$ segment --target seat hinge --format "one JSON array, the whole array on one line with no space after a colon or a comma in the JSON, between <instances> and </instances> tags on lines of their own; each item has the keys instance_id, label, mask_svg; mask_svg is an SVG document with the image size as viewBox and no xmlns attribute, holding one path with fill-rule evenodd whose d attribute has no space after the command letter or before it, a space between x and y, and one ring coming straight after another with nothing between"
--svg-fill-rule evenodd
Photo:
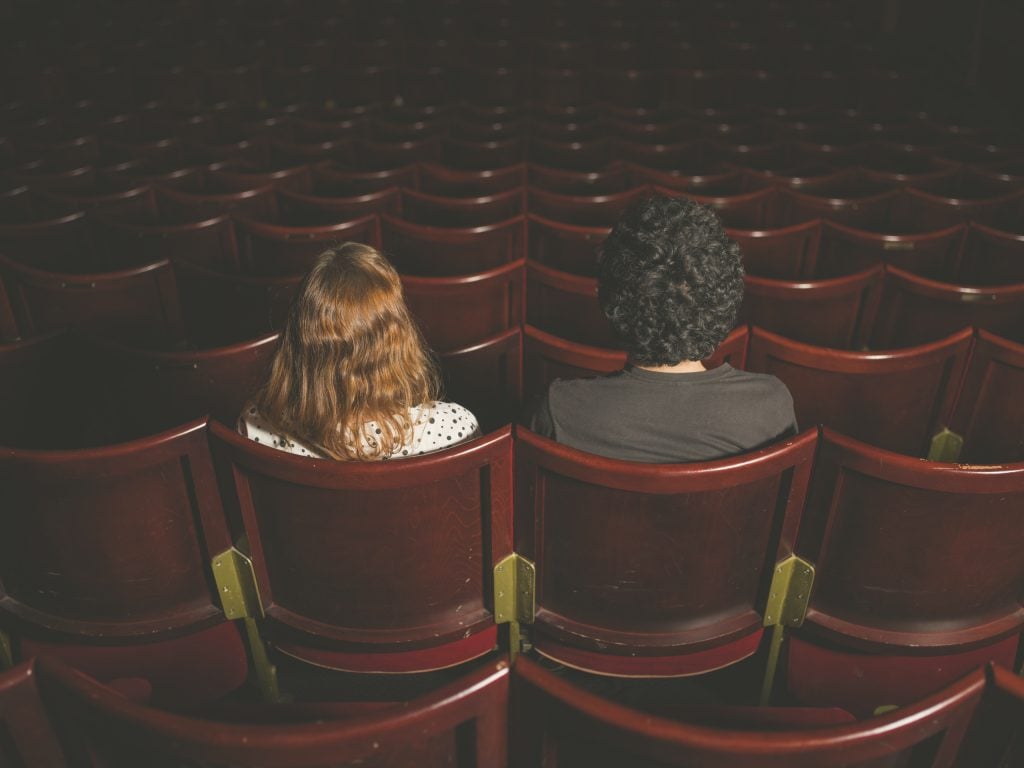
<instances>
[{"instance_id":1,"label":"seat hinge","mask_svg":"<svg viewBox=\"0 0 1024 768\"><path fill-rule=\"evenodd\" d=\"M514 553L502 559L494 568L493 580L494 584L494 615L496 624L508 624L508 639L510 662L513 662L519 653L529 649L530 645L528 634L521 628L521 624L532 624L535 612L535 565L524 557Z\"/></svg>"},{"instance_id":2,"label":"seat hinge","mask_svg":"<svg viewBox=\"0 0 1024 768\"><path fill-rule=\"evenodd\" d=\"M273 703L280 700L276 669L269 659L266 646L262 640L256 620L264 615L251 558L238 548L232 547L217 555L211 560L214 579L225 616L229 619L242 621L257 686L264 702Z\"/></svg>"},{"instance_id":3,"label":"seat hinge","mask_svg":"<svg viewBox=\"0 0 1024 768\"><path fill-rule=\"evenodd\" d=\"M494 606L495 622L499 624L515 621L528 624L533 622L535 610L535 565L524 557L514 553L502 559L494 568Z\"/></svg>"},{"instance_id":4,"label":"seat hinge","mask_svg":"<svg viewBox=\"0 0 1024 768\"><path fill-rule=\"evenodd\" d=\"M237 548L232 547L212 558L212 570L223 610L228 619L263 618L263 612L251 559Z\"/></svg>"},{"instance_id":5,"label":"seat hinge","mask_svg":"<svg viewBox=\"0 0 1024 768\"><path fill-rule=\"evenodd\" d=\"M948 462L954 462L958 460L963 446L963 437L947 428L944 428L932 438L927 458L931 461Z\"/></svg>"},{"instance_id":6,"label":"seat hinge","mask_svg":"<svg viewBox=\"0 0 1024 768\"><path fill-rule=\"evenodd\" d=\"M764 705L770 703L786 627L802 627L807 612L815 574L814 565L794 554L775 565L762 625L771 628L772 632L760 703Z\"/></svg>"}]
</instances>

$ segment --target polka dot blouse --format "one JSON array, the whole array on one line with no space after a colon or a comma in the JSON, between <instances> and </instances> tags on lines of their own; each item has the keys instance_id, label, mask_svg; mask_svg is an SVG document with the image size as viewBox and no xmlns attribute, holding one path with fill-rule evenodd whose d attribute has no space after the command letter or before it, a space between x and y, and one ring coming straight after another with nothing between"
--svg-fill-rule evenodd
<instances>
[{"instance_id":1,"label":"polka dot blouse","mask_svg":"<svg viewBox=\"0 0 1024 768\"><path fill-rule=\"evenodd\" d=\"M479 435L480 429L476 418L469 410L458 404L445 402L435 402L430 405L410 408L409 417L413 424L412 440L398 448L389 458L409 457L440 450ZM277 431L271 423L262 417L255 406L248 404L240 415L237 426L239 433L258 443L297 455L315 458L324 458L323 454L304 443L289 438ZM375 422L370 422L368 431L371 436L378 429Z\"/></svg>"}]
</instances>

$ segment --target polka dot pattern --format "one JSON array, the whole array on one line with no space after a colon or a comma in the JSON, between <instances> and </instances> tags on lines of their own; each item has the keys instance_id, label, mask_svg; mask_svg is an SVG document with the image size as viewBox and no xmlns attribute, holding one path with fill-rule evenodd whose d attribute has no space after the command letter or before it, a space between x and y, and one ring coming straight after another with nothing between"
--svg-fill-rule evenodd
<instances>
[{"instance_id":1,"label":"polka dot pattern","mask_svg":"<svg viewBox=\"0 0 1024 768\"><path fill-rule=\"evenodd\" d=\"M467 409L455 403L435 402L430 405L414 407L409 410L409 417L413 424L413 439L407 444L400 446L393 459L429 453L478 436L480 431L476 417ZM316 458L325 458L322 454L300 441L292 440L282 434L251 405L246 405L238 421L238 432L257 442L292 454ZM372 422L367 425L367 433L382 434L378 426Z\"/></svg>"}]
</instances>

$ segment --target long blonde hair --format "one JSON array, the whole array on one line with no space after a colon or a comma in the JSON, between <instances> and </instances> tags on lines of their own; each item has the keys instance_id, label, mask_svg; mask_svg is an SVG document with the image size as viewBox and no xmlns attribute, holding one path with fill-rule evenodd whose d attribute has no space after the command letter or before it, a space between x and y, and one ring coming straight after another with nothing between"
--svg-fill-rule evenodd
<instances>
[{"instance_id":1,"label":"long blonde hair","mask_svg":"<svg viewBox=\"0 0 1024 768\"><path fill-rule=\"evenodd\" d=\"M254 399L261 414L287 435L308 443L332 458L365 460L387 458L412 438L412 425L408 409L439 398L440 382L437 366L405 304L398 274L387 260L371 246L347 242L324 252L303 280L294 299L266 381Z\"/></svg>"}]
</instances>

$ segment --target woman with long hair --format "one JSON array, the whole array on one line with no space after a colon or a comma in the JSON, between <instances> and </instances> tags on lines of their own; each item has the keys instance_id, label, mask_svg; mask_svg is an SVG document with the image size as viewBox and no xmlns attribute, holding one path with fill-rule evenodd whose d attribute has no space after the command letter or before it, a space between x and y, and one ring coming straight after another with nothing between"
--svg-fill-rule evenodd
<instances>
[{"instance_id":1,"label":"woman with long hair","mask_svg":"<svg viewBox=\"0 0 1024 768\"><path fill-rule=\"evenodd\" d=\"M364 244L346 243L323 252L298 288L266 380L239 418L239 431L253 440L298 455L345 460L376 460L415 455L441 449L480 433L474 414L458 404L439 402L440 380L437 366L405 304L398 273L378 251Z\"/></svg>"}]
</instances>

